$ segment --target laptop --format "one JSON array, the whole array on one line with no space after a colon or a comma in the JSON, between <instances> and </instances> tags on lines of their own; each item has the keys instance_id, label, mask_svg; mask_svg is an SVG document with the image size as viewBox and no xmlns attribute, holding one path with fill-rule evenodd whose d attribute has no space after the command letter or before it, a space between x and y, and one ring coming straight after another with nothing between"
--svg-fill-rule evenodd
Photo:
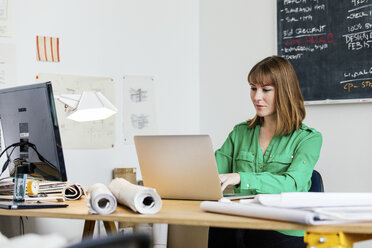
<instances>
[{"instance_id":1,"label":"laptop","mask_svg":"<svg viewBox=\"0 0 372 248\"><path fill-rule=\"evenodd\" d=\"M218 176L218 172L211 140L208 135L163 135L159 136L135 136L134 140L142 176L144 185L148 187L155 188L161 197L167 199L207 200L220 200L223 196L221 190L220 181Z\"/></svg>"}]
</instances>

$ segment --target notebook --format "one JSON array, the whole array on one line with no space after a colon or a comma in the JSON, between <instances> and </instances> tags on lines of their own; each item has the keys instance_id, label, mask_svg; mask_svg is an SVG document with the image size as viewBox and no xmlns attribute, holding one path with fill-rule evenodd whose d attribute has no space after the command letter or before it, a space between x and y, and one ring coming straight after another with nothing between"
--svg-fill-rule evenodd
<instances>
[{"instance_id":1,"label":"notebook","mask_svg":"<svg viewBox=\"0 0 372 248\"><path fill-rule=\"evenodd\" d=\"M222 196L221 188L213 148L209 135L166 135L164 136L135 136L134 140L143 181L145 186L155 188L161 197L167 199L209 200L219 200Z\"/></svg>"}]
</instances>

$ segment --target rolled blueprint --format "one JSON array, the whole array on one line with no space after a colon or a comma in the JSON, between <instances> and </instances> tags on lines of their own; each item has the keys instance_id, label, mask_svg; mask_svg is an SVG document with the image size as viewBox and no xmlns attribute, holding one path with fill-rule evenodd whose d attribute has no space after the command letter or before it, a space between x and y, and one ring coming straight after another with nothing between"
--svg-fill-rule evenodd
<instances>
[{"instance_id":1,"label":"rolled blueprint","mask_svg":"<svg viewBox=\"0 0 372 248\"><path fill-rule=\"evenodd\" d=\"M88 208L90 213L95 214L110 214L115 211L115 210L117 206L117 201L115 197L105 185L101 183L97 183L89 187L88 192L87 202Z\"/></svg>"},{"instance_id":2,"label":"rolled blueprint","mask_svg":"<svg viewBox=\"0 0 372 248\"><path fill-rule=\"evenodd\" d=\"M86 193L82 185L78 184L73 184L65 186L62 190L62 193L63 197L67 200L76 200L80 199L84 194L85 197Z\"/></svg>"},{"instance_id":3,"label":"rolled blueprint","mask_svg":"<svg viewBox=\"0 0 372 248\"><path fill-rule=\"evenodd\" d=\"M110 183L109 188L118 200L118 202L132 209L133 211L144 214L154 214L161 210L162 204L161 198L158 194L155 189L142 186L135 185L122 178L116 178Z\"/></svg>"}]
</instances>

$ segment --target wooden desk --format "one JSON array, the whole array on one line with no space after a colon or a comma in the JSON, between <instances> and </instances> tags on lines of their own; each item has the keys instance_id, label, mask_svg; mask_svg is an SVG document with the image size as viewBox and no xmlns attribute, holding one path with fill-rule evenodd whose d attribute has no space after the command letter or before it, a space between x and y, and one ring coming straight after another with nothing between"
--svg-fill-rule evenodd
<instances>
[{"instance_id":1,"label":"wooden desk","mask_svg":"<svg viewBox=\"0 0 372 248\"><path fill-rule=\"evenodd\" d=\"M85 231L91 232L96 220L104 221L106 229L114 228L111 223L115 221L138 223L164 223L182 225L225 227L254 229L273 230L306 230L312 233L320 233L324 236L326 232L330 234L342 233L353 238L353 242L357 240L372 238L372 223L361 223L337 225L318 226L314 226L285 222L260 219L227 215L205 212L200 209L200 201L163 200L163 207L159 213L152 215L145 215L137 214L125 207L118 206L115 212L109 215L95 215L89 214L86 204L85 199L75 201L68 201L69 206L66 208L44 209L10 210L0 209L0 215L15 216L43 217L50 218L82 219L86 220ZM315 247L327 247L318 245Z\"/></svg>"}]
</instances>

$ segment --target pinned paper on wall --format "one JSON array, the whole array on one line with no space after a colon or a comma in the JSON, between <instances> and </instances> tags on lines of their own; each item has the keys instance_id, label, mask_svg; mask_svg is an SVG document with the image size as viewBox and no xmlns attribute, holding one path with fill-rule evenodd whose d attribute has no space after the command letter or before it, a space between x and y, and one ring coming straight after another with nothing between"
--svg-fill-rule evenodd
<instances>
[{"instance_id":1,"label":"pinned paper on wall","mask_svg":"<svg viewBox=\"0 0 372 248\"><path fill-rule=\"evenodd\" d=\"M58 119L59 127L61 134L62 144L64 149L101 149L114 147L115 141L115 115L103 120L84 122L77 122L67 118L68 114L65 109L64 104L55 99L55 105ZM37 77L37 82L44 82L51 81L54 95L69 94L82 94L83 91L90 91L101 92L111 103L115 105L115 86L112 78L103 77L81 76L44 73L40 73Z\"/></svg>"},{"instance_id":2,"label":"pinned paper on wall","mask_svg":"<svg viewBox=\"0 0 372 248\"><path fill-rule=\"evenodd\" d=\"M6 19L8 14L8 0L0 0L0 19Z\"/></svg>"},{"instance_id":3,"label":"pinned paper on wall","mask_svg":"<svg viewBox=\"0 0 372 248\"><path fill-rule=\"evenodd\" d=\"M38 61L55 62L60 62L59 47L59 38L54 37L40 36L36 36L36 44L37 48L36 50L37 54L36 56Z\"/></svg>"},{"instance_id":4,"label":"pinned paper on wall","mask_svg":"<svg viewBox=\"0 0 372 248\"><path fill-rule=\"evenodd\" d=\"M123 103L123 123L124 141L129 144L133 143L133 135L143 135L156 134L157 130L155 104L155 99L154 82L153 77L147 76L125 76L123 81L124 83L123 90L124 88Z\"/></svg>"},{"instance_id":5,"label":"pinned paper on wall","mask_svg":"<svg viewBox=\"0 0 372 248\"><path fill-rule=\"evenodd\" d=\"M5 88L13 86L16 84L16 49L15 45L11 44L0 44L0 88Z\"/></svg>"},{"instance_id":6,"label":"pinned paper on wall","mask_svg":"<svg viewBox=\"0 0 372 248\"><path fill-rule=\"evenodd\" d=\"M12 1L10 0L0 0L0 36L9 37L11 36L12 16Z\"/></svg>"}]
</instances>

